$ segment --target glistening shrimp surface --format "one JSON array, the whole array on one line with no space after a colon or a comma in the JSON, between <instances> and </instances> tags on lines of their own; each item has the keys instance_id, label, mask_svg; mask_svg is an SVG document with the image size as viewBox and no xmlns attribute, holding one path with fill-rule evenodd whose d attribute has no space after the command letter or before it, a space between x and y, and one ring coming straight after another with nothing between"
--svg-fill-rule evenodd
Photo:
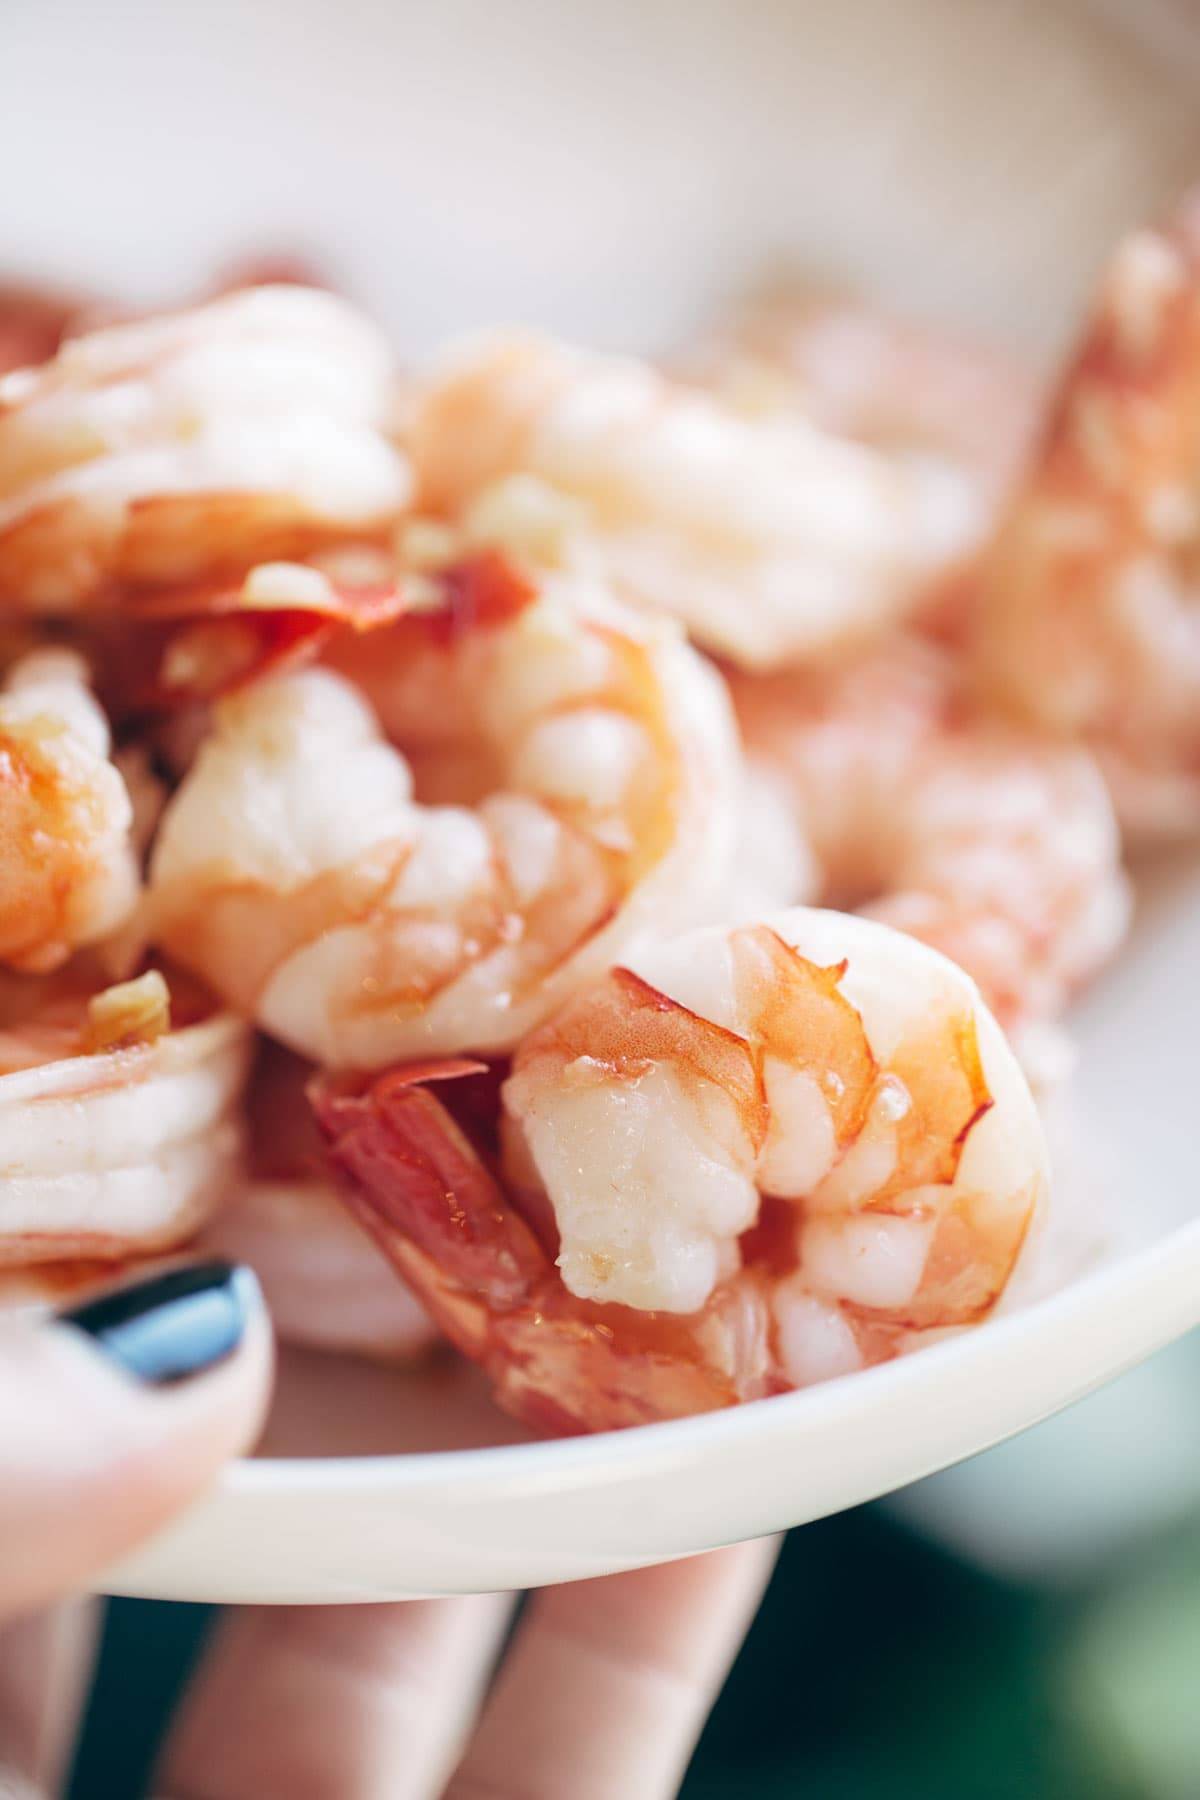
<instances>
[{"instance_id":1,"label":"glistening shrimp surface","mask_svg":"<svg viewBox=\"0 0 1200 1800\"><path fill-rule=\"evenodd\" d=\"M377 1067L413 1055L508 1050L578 985L651 931L711 915L730 867L738 761L729 702L714 674L669 624L623 613L604 588L575 577L525 577L494 553L435 578L429 609L343 647L338 664L258 681L216 706L213 729L165 813L151 867L150 901L160 942L272 1035L322 1063Z\"/></svg>"},{"instance_id":2,"label":"glistening shrimp surface","mask_svg":"<svg viewBox=\"0 0 1200 1800\"><path fill-rule=\"evenodd\" d=\"M384 435L394 371L385 338L331 295L291 286L237 292L181 313L115 325L68 339L51 360L0 378L0 601L25 611L68 612L105 602L126 604L168 582L234 572L261 562L388 529L409 496L408 466Z\"/></svg>"},{"instance_id":3,"label":"glistening shrimp surface","mask_svg":"<svg viewBox=\"0 0 1200 1800\"><path fill-rule=\"evenodd\" d=\"M253 1043L249 1027L231 1014L216 1012L180 984L173 1016L171 987L156 970L127 983L103 987L94 967L71 967L41 981L6 976L0 996L0 1138L0 1267L92 1260L118 1263L185 1244L222 1203L240 1175L245 1135L241 1106Z\"/></svg>"},{"instance_id":4,"label":"glistening shrimp surface","mask_svg":"<svg viewBox=\"0 0 1200 1800\"><path fill-rule=\"evenodd\" d=\"M540 555L546 534L529 541L529 489L566 515L553 547L557 558L596 570L642 606L680 618L696 642L744 667L763 668L866 640L916 607L930 585L956 567L978 538L979 503L971 481L950 461L896 458L857 440L827 432L800 414L751 417L702 387L672 382L645 363L594 354L534 336L497 336L458 346L416 383L405 440L416 468L419 506L439 516L462 514L504 543Z\"/></svg>"},{"instance_id":5,"label":"glistening shrimp surface","mask_svg":"<svg viewBox=\"0 0 1200 1800\"><path fill-rule=\"evenodd\" d=\"M520 1046L504 1089L505 1127L498 1162L480 1148L452 1111L456 1069L390 1074L362 1087L317 1083L313 1099L352 1207L459 1348L482 1363L502 1404L535 1425L596 1430L728 1405L865 1367L984 1317L998 1299L1046 1192L1045 1150L1035 1108L1012 1054L969 979L930 949L859 918L796 909L757 924L668 938L577 997ZM545 1244L548 1200L557 1257Z\"/></svg>"},{"instance_id":6,"label":"glistening shrimp surface","mask_svg":"<svg viewBox=\"0 0 1200 1800\"><path fill-rule=\"evenodd\" d=\"M1129 901L1108 778L1131 765L1129 713L1044 704L1054 659L1023 684L1010 671L1048 619L1026 550L1060 451L1028 448L1038 383L1005 353L893 319L869 297L752 303L695 351L640 361L511 330L412 361L345 299L298 283L242 287L181 309L105 325L27 297L0 314L28 363L0 377L0 1256L12 1304L26 1304L191 1242L255 1264L283 1335L328 1350L402 1361L432 1348L476 1361L500 1404L537 1430L588 1431L714 1410L849 1374L987 1321L1055 1203L1038 1114L1022 1071L1121 942ZM1089 358L1118 441L1184 444L1177 413L1190 303L1187 229L1178 225L1120 254L1119 360ZM1112 560L1069 616L1081 670L1109 670L1094 640L1129 584ZM1180 654L1151 762L1177 786L1192 779L1175 695L1191 664ZM1153 482L1134 455L1118 457L1087 504L1111 521L1136 473L1142 519ZM1185 566L1159 530L1154 570L1183 592Z\"/></svg>"}]
</instances>

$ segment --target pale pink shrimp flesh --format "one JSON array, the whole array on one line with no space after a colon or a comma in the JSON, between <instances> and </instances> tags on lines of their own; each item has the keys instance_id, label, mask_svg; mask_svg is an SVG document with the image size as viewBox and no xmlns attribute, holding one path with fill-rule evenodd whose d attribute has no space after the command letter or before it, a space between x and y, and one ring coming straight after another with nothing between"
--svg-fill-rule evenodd
<instances>
[{"instance_id":1,"label":"pale pink shrimp flesh","mask_svg":"<svg viewBox=\"0 0 1200 1800\"><path fill-rule=\"evenodd\" d=\"M784 282L756 292L681 362L686 375L712 385L733 404L758 415L797 409L827 431L896 452L944 456L968 470L989 499L998 499L1007 489L1031 447L1040 407L1039 383L1015 355L892 312L883 305L858 296L830 294L803 282Z\"/></svg>"},{"instance_id":2,"label":"pale pink shrimp flesh","mask_svg":"<svg viewBox=\"0 0 1200 1800\"><path fill-rule=\"evenodd\" d=\"M1200 826L1200 563L1200 194L1192 194L1166 227L1136 231L1119 245L1104 275L1091 321L1058 386L1044 440L987 564L979 653L981 680L1006 702L1051 729L1088 741L1105 765L1123 823L1136 835L1193 832Z\"/></svg>"},{"instance_id":3,"label":"pale pink shrimp flesh","mask_svg":"<svg viewBox=\"0 0 1200 1800\"><path fill-rule=\"evenodd\" d=\"M50 362L0 378L0 604L11 610L62 612L118 603L165 585L239 575L253 565L389 532L410 496L408 464L385 435L393 403L393 360L384 339L342 302L325 293L279 286L235 293L181 313L108 327L68 340Z\"/></svg>"},{"instance_id":4,"label":"pale pink shrimp flesh","mask_svg":"<svg viewBox=\"0 0 1200 1800\"><path fill-rule=\"evenodd\" d=\"M85 665L70 652L46 649L26 656L10 671L0 695L0 961L13 969L38 973L59 968L75 950L108 936L127 920L138 898L139 878L131 840L133 813L125 783L112 760L108 722L90 693Z\"/></svg>"},{"instance_id":5,"label":"pale pink shrimp flesh","mask_svg":"<svg viewBox=\"0 0 1200 1800\"><path fill-rule=\"evenodd\" d=\"M972 973L1004 1028L1036 1046L1042 1025L1059 1019L1069 999L1117 952L1129 920L1130 899L1115 818L1103 778L1087 751L982 709L969 691L960 660L932 643L911 635L889 638L871 655L826 673L796 671L761 677L731 675L731 688L748 754L783 783L818 864L817 892L824 904L857 908L926 940Z\"/></svg>"},{"instance_id":6,"label":"pale pink shrimp flesh","mask_svg":"<svg viewBox=\"0 0 1200 1800\"><path fill-rule=\"evenodd\" d=\"M577 564L595 571L629 599L679 618L698 643L745 667L772 667L862 640L910 611L969 552L978 535L977 503L961 472L933 459L900 459L823 431L802 417L749 418L702 388L673 384L647 363L591 354L545 339L508 335L471 343L444 357L415 387L406 439L418 473L418 507L458 524L467 537L524 555Z\"/></svg>"},{"instance_id":7,"label":"pale pink shrimp flesh","mask_svg":"<svg viewBox=\"0 0 1200 1800\"><path fill-rule=\"evenodd\" d=\"M238 1019L196 1006L184 982L171 991L158 973L100 992L83 986L71 970L45 982L7 976L0 999L0 1266L75 1261L121 1262L180 1244L193 1235L240 1178L243 1137L241 1102L251 1054L251 1033Z\"/></svg>"},{"instance_id":8,"label":"pale pink shrimp flesh","mask_svg":"<svg viewBox=\"0 0 1200 1800\"><path fill-rule=\"evenodd\" d=\"M1045 1190L1045 1151L1035 1109L1013 1056L968 978L925 946L862 919L796 910L755 926L711 929L663 942L581 994L519 1047L504 1092L507 1125L499 1162L454 1112L457 1069L399 1068L372 1081L327 1078L313 1098L350 1209L370 1229L450 1339L485 1368L501 1404L543 1430L598 1430L721 1407L864 1367L984 1318L1002 1293Z\"/></svg>"},{"instance_id":9,"label":"pale pink shrimp flesh","mask_svg":"<svg viewBox=\"0 0 1200 1800\"><path fill-rule=\"evenodd\" d=\"M830 434L867 444L891 458L943 468L947 480L958 479L973 498L975 529L969 550L929 584L916 611L922 626L959 641L968 630L979 600L973 559L995 530L999 513L1032 446L1042 407L1041 383L1016 354L895 313L880 303L794 281L775 283L751 295L722 325L681 360L681 370L751 417L768 418L799 414Z\"/></svg>"},{"instance_id":10,"label":"pale pink shrimp flesh","mask_svg":"<svg viewBox=\"0 0 1200 1800\"><path fill-rule=\"evenodd\" d=\"M339 648L337 665L260 680L217 704L213 727L165 814L150 868L155 939L269 1033L322 1065L379 1067L406 1057L506 1050L577 986L652 931L713 916L729 878L740 770L732 717L716 674L681 641L677 628L616 609L603 591L560 575L533 583L493 554L438 577L433 608Z\"/></svg>"}]
</instances>

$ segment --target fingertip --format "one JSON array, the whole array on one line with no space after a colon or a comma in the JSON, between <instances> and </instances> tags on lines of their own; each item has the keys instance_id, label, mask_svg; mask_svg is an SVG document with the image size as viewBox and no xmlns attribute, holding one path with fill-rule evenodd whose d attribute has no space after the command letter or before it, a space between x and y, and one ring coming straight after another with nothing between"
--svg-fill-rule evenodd
<instances>
[{"instance_id":1,"label":"fingertip","mask_svg":"<svg viewBox=\"0 0 1200 1800\"><path fill-rule=\"evenodd\" d=\"M142 1280L120 1283L56 1314L53 1323L83 1333L107 1359L142 1383L155 1387L172 1384L203 1374L231 1357L240 1348L252 1321L263 1312L263 1297L256 1277L248 1267L218 1259L162 1267Z\"/></svg>"},{"instance_id":2,"label":"fingertip","mask_svg":"<svg viewBox=\"0 0 1200 1800\"><path fill-rule=\"evenodd\" d=\"M10 1614L86 1583L178 1514L212 1482L225 1462L253 1446L271 1393L272 1335L257 1284L247 1271L203 1265L177 1267L137 1284L123 1286L48 1322L7 1326L0 1333L0 1436L6 1444L6 1479L0 1492L0 1612Z\"/></svg>"}]
</instances>

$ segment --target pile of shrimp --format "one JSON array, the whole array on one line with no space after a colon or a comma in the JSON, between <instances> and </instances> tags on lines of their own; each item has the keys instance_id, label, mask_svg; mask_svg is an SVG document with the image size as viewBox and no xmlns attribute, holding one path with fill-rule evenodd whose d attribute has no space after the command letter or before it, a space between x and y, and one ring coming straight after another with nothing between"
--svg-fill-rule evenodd
<instances>
[{"instance_id":1,"label":"pile of shrimp","mask_svg":"<svg viewBox=\"0 0 1200 1800\"><path fill-rule=\"evenodd\" d=\"M256 1266L281 1335L304 1345L402 1361L455 1351L480 1365L499 1404L541 1432L625 1427L775 1396L906 1354L987 1319L1039 1237L1051 1194L1037 1095L1070 1067L1069 1005L1119 950L1132 910L1123 847L1133 838L1200 825L1200 609L1191 590L1200 386L1200 202L1172 221L1121 244L1056 394L1011 356L798 282L753 296L698 340L653 363L518 331L479 336L409 364L348 302L286 265L259 267L171 314L138 315L24 287L0 288L0 1140L0 1298L10 1306L50 1305L131 1265L197 1245Z\"/></svg>"}]
</instances>

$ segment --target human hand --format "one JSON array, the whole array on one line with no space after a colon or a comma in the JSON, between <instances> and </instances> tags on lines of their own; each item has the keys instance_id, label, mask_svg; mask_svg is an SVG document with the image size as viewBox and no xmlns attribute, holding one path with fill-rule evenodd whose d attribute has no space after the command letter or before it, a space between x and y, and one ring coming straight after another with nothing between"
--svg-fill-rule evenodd
<instances>
[{"instance_id":1,"label":"human hand","mask_svg":"<svg viewBox=\"0 0 1200 1800\"><path fill-rule=\"evenodd\" d=\"M376 1800L411 1800L444 1792L458 1800L608 1799L655 1800L675 1793L693 1745L756 1607L774 1559L775 1544L763 1541L652 1569L541 1591L531 1601L479 1713L515 1603L502 1595L354 1607L242 1609L224 1619L168 1737L155 1794L166 1800ZM251 1281L226 1275L212 1289L149 1311L99 1342L152 1375L173 1360L178 1378L168 1387L141 1384L64 1325L10 1327L0 1335L0 1418L8 1476L0 1496L0 1619L19 1620L0 1630L0 1794L55 1794L70 1746L95 1635L89 1607L75 1600L38 1614L30 1610L77 1588L200 1493L224 1459L247 1446L258 1428L269 1376L269 1334Z\"/></svg>"},{"instance_id":2,"label":"human hand","mask_svg":"<svg viewBox=\"0 0 1200 1800\"><path fill-rule=\"evenodd\" d=\"M0 1796L54 1794L69 1756L95 1635L94 1609L71 1596L198 1496L226 1460L248 1447L259 1431L270 1385L271 1335L256 1285L247 1272L213 1264L162 1273L50 1322L8 1321L0 1332Z\"/></svg>"}]
</instances>

